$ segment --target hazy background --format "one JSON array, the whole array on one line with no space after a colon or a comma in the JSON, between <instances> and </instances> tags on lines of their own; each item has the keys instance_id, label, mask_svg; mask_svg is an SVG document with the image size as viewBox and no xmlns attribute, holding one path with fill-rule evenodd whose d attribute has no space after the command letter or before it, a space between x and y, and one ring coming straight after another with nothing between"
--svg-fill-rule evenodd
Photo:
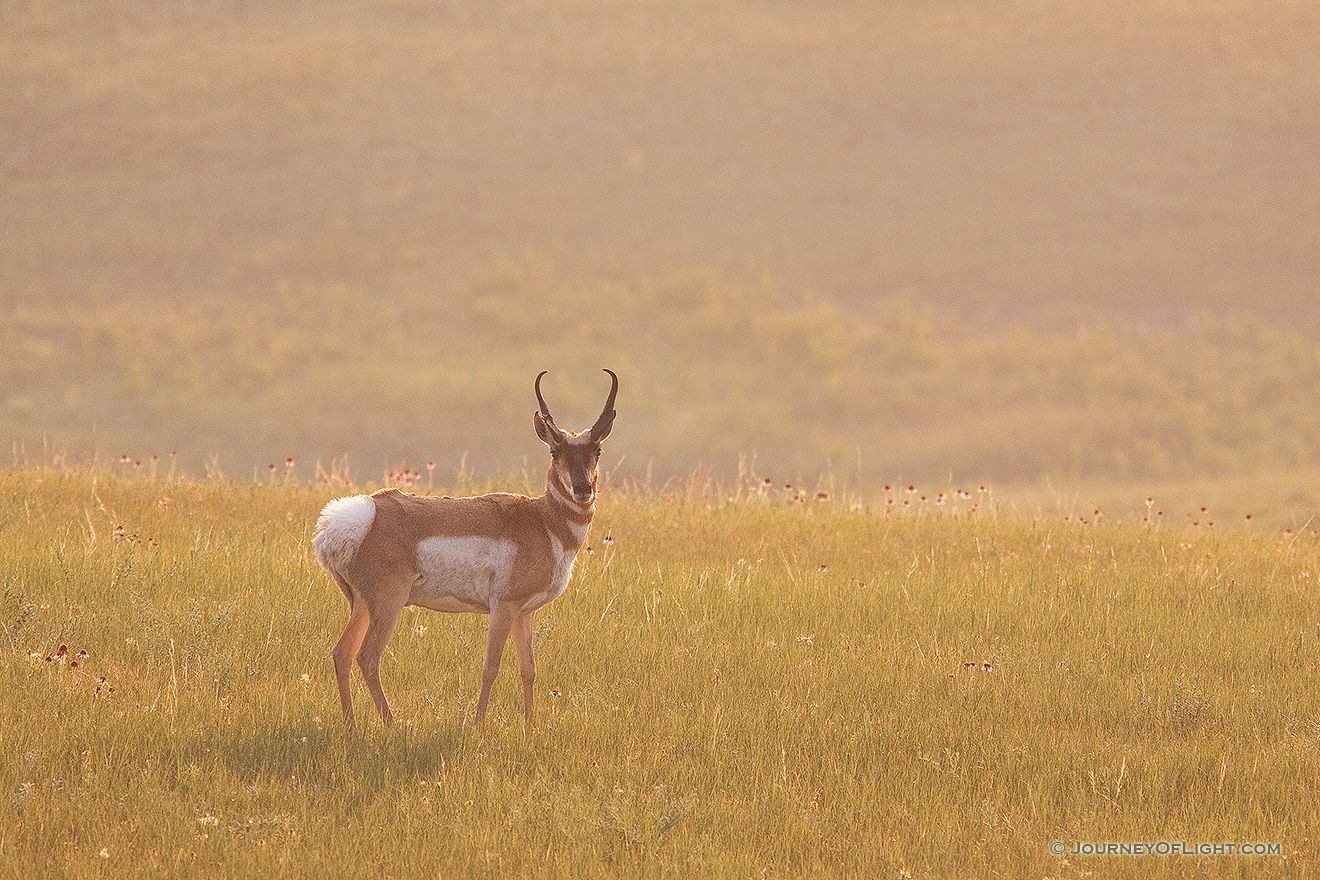
<instances>
[{"instance_id":1,"label":"hazy background","mask_svg":"<svg viewBox=\"0 0 1320 880\"><path fill-rule=\"evenodd\" d=\"M533 375L547 368L546 394L562 426L586 428L600 411L612 367L622 379L612 457L621 476L688 474L696 462L732 475L741 457L778 481L829 475L864 488L903 480L1142 483L1298 473L1320 465L1320 11L1314 0L856 0L558 0L423 2L49 2L5 0L0 16L0 435L19 461L61 450L74 459L162 456L199 475L207 462L241 478L294 455L300 477L346 453L364 477L435 461L440 474L544 468L531 425Z\"/></svg>"}]
</instances>

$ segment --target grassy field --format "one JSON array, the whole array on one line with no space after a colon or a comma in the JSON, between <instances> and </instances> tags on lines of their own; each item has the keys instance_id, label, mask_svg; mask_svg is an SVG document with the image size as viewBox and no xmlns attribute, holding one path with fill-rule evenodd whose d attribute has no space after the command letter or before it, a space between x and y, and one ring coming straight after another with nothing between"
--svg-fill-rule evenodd
<instances>
[{"instance_id":1,"label":"grassy field","mask_svg":"<svg viewBox=\"0 0 1320 880\"><path fill-rule=\"evenodd\" d=\"M328 652L347 616L342 598L309 552L314 514L339 489L281 480L245 485L42 468L0 473L0 750L0 876L207 876L368 877L464 876L1299 877L1315 872L1320 736L1320 619L1315 598L1320 545L1313 533L1240 523L1211 526L1074 512L1012 513L991 491L922 502L906 493L866 501L690 480L662 491L608 490L569 592L537 616L539 730L523 729L516 676L507 660L484 732L473 727L484 619L406 611L385 660L384 679L400 724L343 730ZM1070 855L1078 845L1163 841L1179 845L1265 843L1265 855Z\"/></svg>"}]
</instances>

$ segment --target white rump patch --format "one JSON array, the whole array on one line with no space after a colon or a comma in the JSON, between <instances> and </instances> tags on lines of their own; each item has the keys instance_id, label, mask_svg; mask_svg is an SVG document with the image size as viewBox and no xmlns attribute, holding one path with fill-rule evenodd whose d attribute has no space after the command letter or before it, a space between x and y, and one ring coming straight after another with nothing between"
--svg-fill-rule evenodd
<instances>
[{"instance_id":1,"label":"white rump patch","mask_svg":"<svg viewBox=\"0 0 1320 880\"><path fill-rule=\"evenodd\" d=\"M503 590L511 578L516 551L516 545L510 540L475 536L452 537L438 536L420 540L417 549L417 563L420 577L410 596L410 604L440 611L490 611L493 595Z\"/></svg>"},{"instance_id":2,"label":"white rump patch","mask_svg":"<svg viewBox=\"0 0 1320 880\"><path fill-rule=\"evenodd\" d=\"M335 499L326 504L317 521L313 540L315 555L322 566L332 571L338 571L350 563L373 524L375 513L375 502L368 495L357 495Z\"/></svg>"}]
</instances>

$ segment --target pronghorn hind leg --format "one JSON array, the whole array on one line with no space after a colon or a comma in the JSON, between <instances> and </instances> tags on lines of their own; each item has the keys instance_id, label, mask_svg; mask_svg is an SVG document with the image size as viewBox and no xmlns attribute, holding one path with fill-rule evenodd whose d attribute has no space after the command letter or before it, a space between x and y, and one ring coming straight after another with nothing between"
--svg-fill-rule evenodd
<instances>
[{"instance_id":1,"label":"pronghorn hind leg","mask_svg":"<svg viewBox=\"0 0 1320 880\"><path fill-rule=\"evenodd\" d=\"M392 713L384 694L379 675L380 662L388 641L394 630L400 615L407 601L409 589L407 584L395 586L382 582L377 584L377 590L371 603L370 618L357 660L365 682L383 722L388 725L392 723Z\"/></svg>"},{"instance_id":2,"label":"pronghorn hind leg","mask_svg":"<svg viewBox=\"0 0 1320 880\"><path fill-rule=\"evenodd\" d=\"M351 671L353 662L360 649L370 623L370 615L365 602L350 600L350 618L346 628L332 651L332 655L342 707L346 723L351 728L355 726L351 690Z\"/></svg>"},{"instance_id":3,"label":"pronghorn hind leg","mask_svg":"<svg viewBox=\"0 0 1320 880\"><path fill-rule=\"evenodd\" d=\"M513 639L518 662L523 689L525 714L525 720L528 726L533 726L533 688L535 677L535 668L532 650L533 612L525 612L518 617L513 628Z\"/></svg>"},{"instance_id":4,"label":"pronghorn hind leg","mask_svg":"<svg viewBox=\"0 0 1320 880\"><path fill-rule=\"evenodd\" d=\"M478 725L483 724L491 689L496 678L505 643L518 616L518 611L516 607L497 602L491 613L482 676L482 685L477 707L476 718Z\"/></svg>"}]
</instances>

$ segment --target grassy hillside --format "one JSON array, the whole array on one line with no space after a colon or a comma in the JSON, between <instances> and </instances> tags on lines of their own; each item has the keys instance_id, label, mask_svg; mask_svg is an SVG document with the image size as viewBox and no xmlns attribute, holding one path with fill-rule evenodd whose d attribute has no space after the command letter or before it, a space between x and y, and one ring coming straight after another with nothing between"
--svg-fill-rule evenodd
<instances>
[{"instance_id":1,"label":"grassy hillside","mask_svg":"<svg viewBox=\"0 0 1320 880\"><path fill-rule=\"evenodd\" d=\"M167 300L263 298L282 284L441 291L496 249L545 251L577 273L622 278L666 273L672 266L711 265L731 275L770 273L793 295L811 291L851 306L902 295L983 317L1071 322L1076 316L1178 323L1198 310L1260 309L1274 319L1317 323L1320 181L1320 10L1312 0L1183 0L769 3L758 0L601 0L553 5L534 0L281 0L264 3L58 3L10 0L0 15L0 292L37 292L54 300L95 290L112 300L140 293Z\"/></svg>"},{"instance_id":2,"label":"grassy hillside","mask_svg":"<svg viewBox=\"0 0 1320 880\"><path fill-rule=\"evenodd\" d=\"M938 506L854 509L846 499L791 501L755 488L606 494L570 591L537 615L539 731L523 730L518 682L507 663L485 732L471 727L485 623L479 616L405 612L382 670L399 724L349 735L342 727L328 651L347 617L341 596L310 556L311 523L331 489L170 481L45 469L0 473L0 747L14 759L0 763L0 872L6 876L391 877L519 873L543 876L810 876L1297 877L1315 870L1320 624L1313 593L1320 549L1313 534L1056 516L1016 516L985 497ZM1263 855L1069 856L1080 843L1264 844Z\"/></svg>"},{"instance_id":3,"label":"grassy hillside","mask_svg":"<svg viewBox=\"0 0 1320 880\"><path fill-rule=\"evenodd\" d=\"M13 462L119 460L248 478L292 456L302 477L345 457L361 478L435 462L439 471L518 472L541 452L528 427L531 376L550 368L548 392L564 424L587 425L601 404L601 366L622 376L617 477L662 483L701 464L729 478L743 465L776 481L829 479L875 492L886 482L1113 483L1141 498L1159 481L1288 477L1318 466L1320 219L1320 7L1309 0L938 3L603 0L549 5L535 1L289 0L262 4L48 3L24 0L0 8L0 368L0 439Z\"/></svg>"},{"instance_id":4,"label":"grassy hillside","mask_svg":"<svg viewBox=\"0 0 1320 880\"><path fill-rule=\"evenodd\" d=\"M609 366L621 376L614 477L663 482L702 465L729 479L741 468L782 481L827 479L871 493L899 481L1019 484L1109 482L1144 498L1157 483L1192 479L1293 478L1320 464L1320 347L1312 337L1246 317L1204 320L1173 331L1127 329L1099 322L1057 332L1020 324L985 330L899 298L852 312L824 299L789 297L773 284L739 284L712 271L688 271L618 285L566 274L543 259L497 261L470 275L454 297L403 291L383 296L347 287L284 287L262 301L227 304L98 299L81 308L16 297L0 304L0 345L15 355L0 363L0 437L21 443L15 462L48 460L43 437L74 461L160 458L196 477L213 468L243 479L291 456L304 479L346 454L360 479L434 462L442 475L466 466L480 473L539 471L542 448L531 431L532 377L547 368L546 395L562 424L581 429L595 419L609 385L599 368Z\"/></svg>"}]
</instances>

